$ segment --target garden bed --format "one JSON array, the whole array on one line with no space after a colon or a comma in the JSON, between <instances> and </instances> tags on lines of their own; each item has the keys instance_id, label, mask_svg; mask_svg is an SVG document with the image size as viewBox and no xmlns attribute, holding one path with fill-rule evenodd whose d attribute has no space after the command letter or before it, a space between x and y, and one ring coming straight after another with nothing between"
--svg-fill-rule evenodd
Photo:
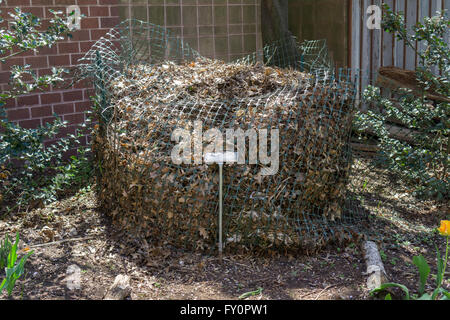
<instances>
[{"instance_id":1,"label":"garden bed","mask_svg":"<svg viewBox=\"0 0 450 320\"><path fill-rule=\"evenodd\" d=\"M14 299L102 299L105 292L119 273L131 276L132 299L236 299L243 293L263 288L262 293L249 299L367 299L368 295L365 289L365 263L357 242L336 248L327 248L319 254L312 256L260 257L256 256L226 255L222 265L216 256L185 252L169 246L154 247L128 235L111 225L110 218L100 213L94 193L89 191L55 203L44 208L5 217L0 222L0 237L19 231L23 240L21 246L39 245L27 263L27 273L25 278L19 281L14 292ZM432 231L441 220L448 217L448 206L430 201L419 201L385 175L373 170L369 175L355 177L355 184L360 182L365 194L364 207L370 210L370 233L382 236L378 244L390 280L404 284L413 289L417 289L418 275L411 259L415 255L422 254L429 262L435 274L435 243L443 250L443 239ZM81 289L73 291L68 290L66 284L67 268L72 265L81 267ZM67 241L54 244L50 241ZM53 234L53 240L46 236Z\"/></svg>"}]
</instances>

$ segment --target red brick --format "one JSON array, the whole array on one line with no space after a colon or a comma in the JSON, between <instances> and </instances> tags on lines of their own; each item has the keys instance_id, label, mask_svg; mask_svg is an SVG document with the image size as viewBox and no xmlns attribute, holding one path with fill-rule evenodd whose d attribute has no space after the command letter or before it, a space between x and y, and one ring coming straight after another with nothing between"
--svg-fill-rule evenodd
<instances>
[{"instance_id":1,"label":"red brick","mask_svg":"<svg viewBox=\"0 0 450 320\"><path fill-rule=\"evenodd\" d=\"M29 120L19 121L19 125L24 128L36 128L40 126L41 124L41 120L39 119L31 119Z\"/></svg>"},{"instance_id":2,"label":"red brick","mask_svg":"<svg viewBox=\"0 0 450 320\"><path fill-rule=\"evenodd\" d=\"M0 69L3 71L9 71L13 65L24 65L24 58L22 57L12 57L14 58L10 58L4 63L0 63Z\"/></svg>"},{"instance_id":3,"label":"red brick","mask_svg":"<svg viewBox=\"0 0 450 320\"><path fill-rule=\"evenodd\" d=\"M89 30L78 30L72 33L72 37L69 39L72 41L77 41L75 42L81 41L85 41L90 40L90 34Z\"/></svg>"},{"instance_id":4,"label":"red brick","mask_svg":"<svg viewBox=\"0 0 450 320\"><path fill-rule=\"evenodd\" d=\"M76 91L68 91L63 93L63 98L65 102L74 101L78 101L83 99L83 92L80 90Z\"/></svg>"},{"instance_id":5,"label":"red brick","mask_svg":"<svg viewBox=\"0 0 450 320\"><path fill-rule=\"evenodd\" d=\"M39 77L47 75L51 75L53 73L51 68L43 68L45 69L41 69L37 70L37 74Z\"/></svg>"},{"instance_id":6,"label":"red brick","mask_svg":"<svg viewBox=\"0 0 450 320\"><path fill-rule=\"evenodd\" d=\"M84 112L92 109L92 103L89 101L82 101L84 102L79 102L75 103L75 112Z\"/></svg>"},{"instance_id":7,"label":"red brick","mask_svg":"<svg viewBox=\"0 0 450 320\"><path fill-rule=\"evenodd\" d=\"M21 109L16 109L8 110L7 112L7 116L10 121L13 121L25 119L29 119L30 117L30 115L29 108L19 108Z\"/></svg>"},{"instance_id":8,"label":"red brick","mask_svg":"<svg viewBox=\"0 0 450 320\"><path fill-rule=\"evenodd\" d=\"M118 17L119 15L119 8L116 6L111 6L110 9L110 16L113 17Z\"/></svg>"},{"instance_id":9,"label":"red brick","mask_svg":"<svg viewBox=\"0 0 450 320\"><path fill-rule=\"evenodd\" d=\"M70 134L75 134L75 133L77 126L68 126L61 128L61 129L57 135L54 137L57 139L64 138L68 136Z\"/></svg>"},{"instance_id":10,"label":"red brick","mask_svg":"<svg viewBox=\"0 0 450 320\"><path fill-rule=\"evenodd\" d=\"M22 49L18 48L19 47L14 47L10 53L12 53L16 54L16 57L27 56L35 56L34 52L30 51L22 52Z\"/></svg>"},{"instance_id":11,"label":"red brick","mask_svg":"<svg viewBox=\"0 0 450 320\"><path fill-rule=\"evenodd\" d=\"M1 106L4 108L15 108L17 105L16 99L8 99L5 104L6 105Z\"/></svg>"},{"instance_id":12,"label":"red brick","mask_svg":"<svg viewBox=\"0 0 450 320\"><path fill-rule=\"evenodd\" d=\"M26 64L30 64L33 68L47 68L48 66L48 61L46 56L39 56L35 57L30 57L25 59Z\"/></svg>"},{"instance_id":13,"label":"red brick","mask_svg":"<svg viewBox=\"0 0 450 320\"><path fill-rule=\"evenodd\" d=\"M49 56L49 62L50 66L66 66L70 65L70 55L66 54L68 55L61 55L53 56Z\"/></svg>"},{"instance_id":14,"label":"red brick","mask_svg":"<svg viewBox=\"0 0 450 320\"><path fill-rule=\"evenodd\" d=\"M95 90L93 89L88 89L84 91L84 100L90 100L92 96L96 95L95 94Z\"/></svg>"},{"instance_id":15,"label":"red brick","mask_svg":"<svg viewBox=\"0 0 450 320\"><path fill-rule=\"evenodd\" d=\"M7 0L7 5L10 6L23 6L30 5L30 0Z\"/></svg>"},{"instance_id":16,"label":"red brick","mask_svg":"<svg viewBox=\"0 0 450 320\"><path fill-rule=\"evenodd\" d=\"M22 96L17 98L17 102L18 106L28 106L35 105L39 104L39 95L28 95L26 96Z\"/></svg>"},{"instance_id":17,"label":"red brick","mask_svg":"<svg viewBox=\"0 0 450 320\"><path fill-rule=\"evenodd\" d=\"M90 17L99 17L109 16L109 8L105 6L91 6L89 7Z\"/></svg>"},{"instance_id":18,"label":"red brick","mask_svg":"<svg viewBox=\"0 0 450 320\"><path fill-rule=\"evenodd\" d=\"M67 6L57 6L53 5L49 8L47 8L44 10L45 18L49 18L48 23L52 17L53 18L54 15L48 10L51 9L56 12L61 11L59 12L63 12L64 16L66 14L66 10ZM46 26L49 24L45 24ZM59 0L55 0L57 1Z\"/></svg>"},{"instance_id":19,"label":"red brick","mask_svg":"<svg viewBox=\"0 0 450 320\"><path fill-rule=\"evenodd\" d=\"M55 0L55 2L59 5L73 5L77 4L76 1L77 0Z\"/></svg>"},{"instance_id":20,"label":"red brick","mask_svg":"<svg viewBox=\"0 0 450 320\"><path fill-rule=\"evenodd\" d=\"M53 123L56 119L57 118L53 116L51 117L42 118L42 124L44 125L48 123Z\"/></svg>"},{"instance_id":21,"label":"red brick","mask_svg":"<svg viewBox=\"0 0 450 320\"><path fill-rule=\"evenodd\" d=\"M32 118L37 118L51 116L52 114L52 110L51 106L40 106L36 107L32 107L31 110L31 114Z\"/></svg>"},{"instance_id":22,"label":"red brick","mask_svg":"<svg viewBox=\"0 0 450 320\"><path fill-rule=\"evenodd\" d=\"M85 79L80 81L76 83L75 82L74 88L77 89L83 89L92 88L93 86L90 79Z\"/></svg>"},{"instance_id":23,"label":"red brick","mask_svg":"<svg viewBox=\"0 0 450 320\"><path fill-rule=\"evenodd\" d=\"M104 17L102 18L101 19L101 28L112 28L116 26L120 21L115 17Z\"/></svg>"},{"instance_id":24,"label":"red brick","mask_svg":"<svg viewBox=\"0 0 450 320\"><path fill-rule=\"evenodd\" d=\"M92 29L99 28L99 18L85 18L81 20L81 28L84 29Z\"/></svg>"},{"instance_id":25,"label":"red brick","mask_svg":"<svg viewBox=\"0 0 450 320\"><path fill-rule=\"evenodd\" d=\"M84 57L85 56L84 52L83 54L71 54L71 65L78 65L79 63L79 59Z\"/></svg>"},{"instance_id":26,"label":"red brick","mask_svg":"<svg viewBox=\"0 0 450 320\"><path fill-rule=\"evenodd\" d=\"M47 47L39 49L39 55L54 55L58 54L57 50L57 46L55 45L51 46L53 47Z\"/></svg>"},{"instance_id":27,"label":"red brick","mask_svg":"<svg viewBox=\"0 0 450 320\"><path fill-rule=\"evenodd\" d=\"M43 18L44 16L44 11L43 7L24 7L20 6L21 10L24 12L30 13L40 18Z\"/></svg>"},{"instance_id":28,"label":"red brick","mask_svg":"<svg viewBox=\"0 0 450 320\"><path fill-rule=\"evenodd\" d=\"M117 4L118 1L116 0L100 0L98 1L99 5L115 4Z\"/></svg>"},{"instance_id":29,"label":"red brick","mask_svg":"<svg viewBox=\"0 0 450 320\"><path fill-rule=\"evenodd\" d=\"M2 83L0 92L4 91L8 91L12 89L10 85L8 84L3 84Z\"/></svg>"},{"instance_id":30,"label":"red brick","mask_svg":"<svg viewBox=\"0 0 450 320\"><path fill-rule=\"evenodd\" d=\"M93 4L97 5L97 0L78 0L78 4L81 5L86 5Z\"/></svg>"},{"instance_id":31,"label":"red brick","mask_svg":"<svg viewBox=\"0 0 450 320\"><path fill-rule=\"evenodd\" d=\"M0 83L7 83L9 82L11 73L6 71L7 72L0 72Z\"/></svg>"},{"instance_id":32,"label":"red brick","mask_svg":"<svg viewBox=\"0 0 450 320\"><path fill-rule=\"evenodd\" d=\"M65 114L69 114L74 112L74 107L73 103L67 103L63 104L53 105L53 112L59 115Z\"/></svg>"},{"instance_id":33,"label":"red brick","mask_svg":"<svg viewBox=\"0 0 450 320\"><path fill-rule=\"evenodd\" d=\"M84 122L85 121L84 116L84 114L80 113L76 114L74 114L66 115L64 117L64 121L68 121L69 124L79 124Z\"/></svg>"},{"instance_id":34,"label":"red brick","mask_svg":"<svg viewBox=\"0 0 450 320\"><path fill-rule=\"evenodd\" d=\"M85 53L89 51L96 42L97 41L83 41L85 42L80 42L80 46L81 52L84 52Z\"/></svg>"},{"instance_id":35,"label":"red brick","mask_svg":"<svg viewBox=\"0 0 450 320\"><path fill-rule=\"evenodd\" d=\"M45 93L41 94L41 103L44 104L51 104L61 102L61 94L59 93Z\"/></svg>"},{"instance_id":36,"label":"red brick","mask_svg":"<svg viewBox=\"0 0 450 320\"><path fill-rule=\"evenodd\" d=\"M91 34L91 39L93 40L97 40L104 36L110 29L98 29L94 30L90 30Z\"/></svg>"},{"instance_id":37,"label":"red brick","mask_svg":"<svg viewBox=\"0 0 450 320\"><path fill-rule=\"evenodd\" d=\"M78 42L69 42L67 43L60 43L58 44L59 52L60 54L71 53L79 53L80 51Z\"/></svg>"},{"instance_id":38,"label":"red brick","mask_svg":"<svg viewBox=\"0 0 450 320\"><path fill-rule=\"evenodd\" d=\"M53 0L32 0L32 4L33 6L38 5L45 5L50 6L48 5L53 5Z\"/></svg>"},{"instance_id":39,"label":"red brick","mask_svg":"<svg viewBox=\"0 0 450 320\"><path fill-rule=\"evenodd\" d=\"M81 6L80 9L81 14L85 16L85 17L89 17L90 16L89 11L89 6Z\"/></svg>"}]
</instances>

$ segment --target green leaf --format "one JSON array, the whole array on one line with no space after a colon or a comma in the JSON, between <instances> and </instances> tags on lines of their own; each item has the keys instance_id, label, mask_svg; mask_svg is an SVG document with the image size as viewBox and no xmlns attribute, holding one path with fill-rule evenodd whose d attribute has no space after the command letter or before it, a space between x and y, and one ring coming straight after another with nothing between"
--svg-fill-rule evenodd
<instances>
[{"instance_id":1,"label":"green leaf","mask_svg":"<svg viewBox=\"0 0 450 320\"><path fill-rule=\"evenodd\" d=\"M2 282L0 286L0 293L2 293L2 292L6 286L5 287L6 283L6 279L7 281L6 277Z\"/></svg>"},{"instance_id":2,"label":"green leaf","mask_svg":"<svg viewBox=\"0 0 450 320\"><path fill-rule=\"evenodd\" d=\"M443 288L439 288L438 291L439 289L439 293L441 293L443 295L441 299L442 300L450 300L450 293L446 290Z\"/></svg>"},{"instance_id":3,"label":"green leaf","mask_svg":"<svg viewBox=\"0 0 450 320\"><path fill-rule=\"evenodd\" d=\"M423 294L419 299L416 300L433 300L432 297L432 296L427 293Z\"/></svg>"},{"instance_id":4,"label":"green leaf","mask_svg":"<svg viewBox=\"0 0 450 320\"><path fill-rule=\"evenodd\" d=\"M443 279L443 273L444 265L442 257L440 254L438 247L436 245L437 261L437 270L436 281L436 285L437 287L441 286Z\"/></svg>"},{"instance_id":5,"label":"green leaf","mask_svg":"<svg viewBox=\"0 0 450 320\"><path fill-rule=\"evenodd\" d=\"M19 233L17 232L16 236L16 240L8 256L8 268L13 268L14 265L17 259L17 248L19 240Z\"/></svg>"},{"instance_id":6,"label":"green leaf","mask_svg":"<svg viewBox=\"0 0 450 320\"><path fill-rule=\"evenodd\" d=\"M420 276L419 290L419 294L420 296L424 295L425 291L425 287L428 277L430 273L430 268L425 259L422 255L418 256L413 257L413 263L418 267Z\"/></svg>"},{"instance_id":7,"label":"green leaf","mask_svg":"<svg viewBox=\"0 0 450 320\"><path fill-rule=\"evenodd\" d=\"M370 292L371 295L373 295L379 292L382 292L389 288L396 287L397 287L403 290L405 294L405 300L410 300L410 296L409 289L405 286L400 284L394 283L386 283L384 284L383 284L378 288L375 289Z\"/></svg>"},{"instance_id":8,"label":"green leaf","mask_svg":"<svg viewBox=\"0 0 450 320\"><path fill-rule=\"evenodd\" d=\"M392 300L392 297L390 293L389 293L385 296L385 300Z\"/></svg>"},{"instance_id":9,"label":"green leaf","mask_svg":"<svg viewBox=\"0 0 450 320\"><path fill-rule=\"evenodd\" d=\"M245 293L240 296L239 295L239 299L245 299L251 296L255 296L261 294L263 290L263 288L258 288L257 290Z\"/></svg>"}]
</instances>

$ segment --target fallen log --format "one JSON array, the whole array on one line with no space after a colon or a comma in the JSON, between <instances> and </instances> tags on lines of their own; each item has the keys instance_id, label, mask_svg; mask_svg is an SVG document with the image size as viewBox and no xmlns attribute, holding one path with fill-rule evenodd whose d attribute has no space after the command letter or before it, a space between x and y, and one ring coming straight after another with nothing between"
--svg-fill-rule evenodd
<instances>
[{"instance_id":1,"label":"fallen log","mask_svg":"<svg viewBox=\"0 0 450 320\"><path fill-rule=\"evenodd\" d=\"M415 71L407 70L389 66L391 67L381 67L379 70L377 79L376 84L377 86L393 90L397 90L403 88L411 89L414 95L420 97L423 95L427 98L434 101L443 102L450 102L450 98L446 97L434 92L424 92L421 84L417 81L417 77Z\"/></svg>"},{"instance_id":2,"label":"fallen log","mask_svg":"<svg viewBox=\"0 0 450 320\"><path fill-rule=\"evenodd\" d=\"M130 281L130 277L125 275L118 275L115 279L113 284L108 290L104 298L104 300L123 300L130 295L131 291Z\"/></svg>"},{"instance_id":3,"label":"fallen log","mask_svg":"<svg viewBox=\"0 0 450 320\"><path fill-rule=\"evenodd\" d=\"M388 278L382 261L376 243L372 241L366 241L363 246L364 257L366 261L367 270L365 273L368 277L366 284L367 284L367 289L370 291L380 287L383 284L388 282Z\"/></svg>"},{"instance_id":4,"label":"fallen log","mask_svg":"<svg viewBox=\"0 0 450 320\"><path fill-rule=\"evenodd\" d=\"M417 144L417 140L415 139L420 136L420 132L418 130L414 130L403 127L395 126L397 125L386 124L386 128L389 133L389 137L400 141L406 142L410 144ZM363 133L369 135L373 136L378 137L378 136L375 131L369 128L369 129L364 130Z\"/></svg>"},{"instance_id":5,"label":"fallen log","mask_svg":"<svg viewBox=\"0 0 450 320\"><path fill-rule=\"evenodd\" d=\"M376 145L367 144L355 143L351 143L351 146L352 150L357 151L371 153L375 153L379 151L379 147Z\"/></svg>"}]
</instances>

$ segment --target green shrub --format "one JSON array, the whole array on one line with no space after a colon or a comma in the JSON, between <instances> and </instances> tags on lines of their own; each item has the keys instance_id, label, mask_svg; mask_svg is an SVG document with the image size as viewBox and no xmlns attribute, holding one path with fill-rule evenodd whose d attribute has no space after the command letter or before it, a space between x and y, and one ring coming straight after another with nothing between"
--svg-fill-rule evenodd
<instances>
[{"instance_id":1,"label":"green shrub","mask_svg":"<svg viewBox=\"0 0 450 320\"><path fill-rule=\"evenodd\" d=\"M450 193L448 177L449 159L449 141L450 125L449 118L450 112L449 103L443 102L433 103L425 97L427 90L445 97L450 97L450 51L448 45L444 40L447 35L450 23L445 13L440 13L432 18L426 17L423 23L419 23L413 27L412 35L405 27L404 15L393 13L386 4L383 26L384 30L395 34L396 38L403 41L416 51L416 40L419 43L417 47L422 49L417 51L419 57L420 65L416 70L417 78L424 90L421 97L414 96L410 90L401 89L396 93L396 100L381 97L379 88L369 86L364 93L364 99L371 107L369 111L359 113L356 119L356 126L358 130L365 132L369 131L378 137L379 156L378 160L393 172L399 174L415 191L417 195L441 200L447 198ZM393 134L390 125L397 125L400 123L409 137L406 141ZM437 69L440 73L432 72Z\"/></svg>"},{"instance_id":2,"label":"green shrub","mask_svg":"<svg viewBox=\"0 0 450 320\"><path fill-rule=\"evenodd\" d=\"M86 178L86 171L89 171L90 164L86 155L89 149L81 146L79 139L86 133L78 130L76 134L60 140L48 146L44 144L46 140L53 139L67 124L56 117L56 121L34 129L23 128L19 125L8 120L6 113L3 107L9 99L40 89L46 88L50 85L63 81L63 76L67 71L61 68L53 68L52 74L39 77L32 70L30 65L11 67L10 89L0 93L0 179L2 183L0 187L0 202L14 203L13 207L8 207L9 210L25 205L35 205L54 201L58 193L65 187L74 181L79 183L80 178ZM50 47L70 34L69 25L67 17L63 17L61 12L50 11L53 16L50 20L50 25L45 31L41 31L41 20L30 13L22 12L20 8L15 8L14 12L10 13L11 20L9 29L0 29L0 60L3 64L9 59L23 52L34 51L44 47ZM78 147L80 157L72 157L68 164L63 157L66 152Z\"/></svg>"}]
</instances>

